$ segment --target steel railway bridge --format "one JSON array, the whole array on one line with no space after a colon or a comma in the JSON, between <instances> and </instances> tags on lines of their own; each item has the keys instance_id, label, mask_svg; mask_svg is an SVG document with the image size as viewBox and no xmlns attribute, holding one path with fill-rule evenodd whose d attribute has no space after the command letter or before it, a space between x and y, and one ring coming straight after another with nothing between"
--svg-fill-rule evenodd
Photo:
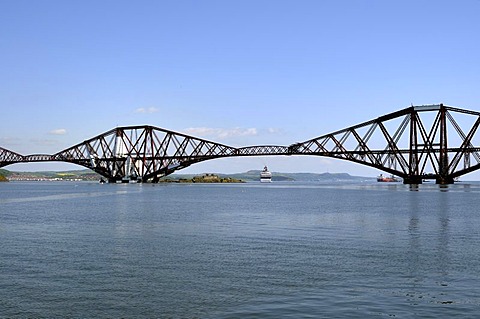
<instances>
[{"instance_id":1,"label":"steel railway bridge","mask_svg":"<svg viewBox=\"0 0 480 319\"><path fill-rule=\"evenodd\" d=\"M480 123L480 112L471 111L439 104L435 105L412 106L351 127L305 141L286 146L265 145L261 146L233 147L152 126L140 126L118 127L59 152L51 155L42 154L22 155L0 147L0 167L16 163L62 161L76 164L89 168L112 182L129 181L158 182L160 178L196 163L208 160L235 156L296 155L324 156L363 164L403 178L404 184L421 184L423 180L433 179L439 184L452 184L456 178L480 168L480 136L476 133Z\"/></svg>"}]
</instances>

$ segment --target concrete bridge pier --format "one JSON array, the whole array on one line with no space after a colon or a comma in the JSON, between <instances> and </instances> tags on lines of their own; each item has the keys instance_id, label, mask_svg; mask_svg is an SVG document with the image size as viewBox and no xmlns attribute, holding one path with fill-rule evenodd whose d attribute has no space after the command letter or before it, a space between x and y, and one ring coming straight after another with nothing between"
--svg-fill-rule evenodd
<instances>
[{"instance_id":1,"label":"concrete bridge pier","mask_svg":"<svg viewBox=\"0 0 480 319\"><path fill-rule=\"evenodd\" d=\"M421 176L411 176L403 178L403 184L422 184L423 180Z\"/></svg>"},{"instance_id":2,"label":"concrete bridge pier","mask_svg":"<svg viewBox=\"0 0 480 319\"><path fill-rule=\"evenodd\" d=\"M453 178L450 176L440 176L436 178L436 184L445 185L450 184L454 184L454 178Z\"/></svg>"},{"instance_id":3,"label":"concrete bridge pier","mask_svg":"<svg viewBox=\"0 0 480 319\"><path fill-rule=\"evenodd\" d=\"M422 184L424 180L424 179L435 180L436 184L443 185L454 184L454 178L448 175L449 176L440 176L436 175L438 176L427 177L427 178L420 176L412 176L406 177L403 179L403 183L406 184Z\"/></svg>"}]
</instances>

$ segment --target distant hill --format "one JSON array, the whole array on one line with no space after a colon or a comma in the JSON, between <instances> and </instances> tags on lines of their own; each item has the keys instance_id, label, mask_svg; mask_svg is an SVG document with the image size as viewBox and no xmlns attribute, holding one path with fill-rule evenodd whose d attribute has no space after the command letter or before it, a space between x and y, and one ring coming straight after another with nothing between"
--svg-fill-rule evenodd
<instances>
[{"instance_id":1,"label":"distant hill","mask_svg":"<svg viewBox=\"0 0 480 319\"><path fill-rule=\"evenodd\" d=\"M30 172L25 172L9 171L4 169L0 169L0 174L12 181L19 180L33 180L31 181L40 180L93 180L98 181L101 176L91 170L87 169L82 170L60 171L52 171Z\"/></svg>"},{"instance_id":2,"label":"distant hill","mask_svg":"<svg viewBox=\"0 0 480 319\"><path fill-rule=\"evenodd\" d=\"M372 179L367 177L353 176L347 173L290 173L272 172L272 181L326 181L362 181L368 179ZM259 181L260 175L261 170L251 170L243 173L227 174L215 174L221 177L229 177L246 181ZM173 174L172 176L179 178L191 178L196 175L184 174Z\"/></svg>"}]
</instances>

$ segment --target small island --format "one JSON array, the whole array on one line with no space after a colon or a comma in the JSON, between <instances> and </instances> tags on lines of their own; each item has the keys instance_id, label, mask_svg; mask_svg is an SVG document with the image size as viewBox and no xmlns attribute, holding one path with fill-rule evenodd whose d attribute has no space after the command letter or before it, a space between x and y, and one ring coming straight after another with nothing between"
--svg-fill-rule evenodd
<instances>
[{"instance_id":1,"label":"small island","mask_svg":"<svg viewBox=\"0 0 480 319\"><path fill-rule=\"evenodd\" d=\"M195 176L192 178L186 178L172 179L167 177L167 178L160 179L160 183L244 183L244 181L242 180L230 177L219 177L218 175L212 174L205 174L201 176Z\"/></svg>"}]
</instances>

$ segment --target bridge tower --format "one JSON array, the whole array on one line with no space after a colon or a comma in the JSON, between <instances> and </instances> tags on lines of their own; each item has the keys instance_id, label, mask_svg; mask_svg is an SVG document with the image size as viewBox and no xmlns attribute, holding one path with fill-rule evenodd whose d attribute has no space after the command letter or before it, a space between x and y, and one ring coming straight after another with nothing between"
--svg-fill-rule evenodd
<instances>
[{"instance_id":1,"label":"bridge tower","mask_svg":"<svg viewBox=\"0 0 480 319\"><path fill-rule=\"evenodd\" d=\"M428 154L433 157L436 148L438 152L438 170L435 176L436 184L454 184L454 179L449 172L449 168L447 120L447 108L442 103L435 107L438 109L437 120L433 125L432 129L427 138L425 134L420 139L420 144L418 133L422 131L424 125L421 120L418 113L418 108L412 107L409 117L410 119L410 129L409 168L408 173L404 178L404 183L409 184L421 184L425 176L420 167L421 161L418 159L424 156L426 149L432 152ZM433 141L438 129L438 142Z\"/></svg>"},{"instance_id":2,"label":"bridge tower","mask_svg":"<svg viewBox=\"0 0 480 319\"><path fill-rule=\"evenodd\" d=\"M444 105L440 104L439 114L440 122L440 144L439 149L440 147L439 160L439 175L436 180L436 184L454 184L454 179L450 176L449 171L448 143L447 142L447 128L446 109Z\"/></svg>"},{"instance_id":3,"label":"bridge tower","mask_svg":"<svg viewBox=\"0 0 480 319\"><path fill-rule=\"evenodd\" d=\"M422 180L419 173L419 156L418 147L419 149L417 132L418 130L418 116L416 111L412 107L409 117L410 117L410 141L409 156L408 175L404 177L404 183L409 184L421 184Z\"/></svg>"}]
</instances>

